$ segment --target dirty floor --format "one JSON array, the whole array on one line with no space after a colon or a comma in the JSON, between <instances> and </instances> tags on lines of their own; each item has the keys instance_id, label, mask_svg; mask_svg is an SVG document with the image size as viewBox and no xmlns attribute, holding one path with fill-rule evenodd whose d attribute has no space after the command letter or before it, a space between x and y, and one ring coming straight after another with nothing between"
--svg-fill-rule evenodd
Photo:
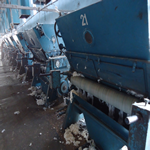
<instances>
[{"instance_id":1,"label":"dirty floor","mask_svg":"<svg viewBox=\"0 0 150 150\"><path fill-rule=\"evenodd\" d=\"M48 109L45 111L42 106L37 106L35 101L32 96L28 96L29 92L27 89L29 88L31 83L27 83L23 84L19 82L16 78L17 72L10 71L10 67L3 64L0 60L0 150L75 150L76 148L70 145L69 146L64 144L65 141L63 137L63 131L61 128L64 116L58 120L55 113L58 108L63 106L55 106L54 109ZM13 114L17 111L21 112L17 115Z\"/></svg>"}]
</instances>

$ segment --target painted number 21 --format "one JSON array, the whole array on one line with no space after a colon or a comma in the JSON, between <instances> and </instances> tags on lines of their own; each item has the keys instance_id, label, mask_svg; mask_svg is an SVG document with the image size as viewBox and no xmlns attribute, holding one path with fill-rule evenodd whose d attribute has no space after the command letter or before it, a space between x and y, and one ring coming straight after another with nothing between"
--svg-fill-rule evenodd
<instances>
[{"instance_id":1,"label":"painted number 21","mask_svg":"<svg viewBox=\"0 0 150 150\"><path fill-rule=\"evenodd\" d=\"M82 15L81 13L80 19L82 19L82 26L88 25L88 23L87 19L86 14Z\"/></svg>"}]
</instances>

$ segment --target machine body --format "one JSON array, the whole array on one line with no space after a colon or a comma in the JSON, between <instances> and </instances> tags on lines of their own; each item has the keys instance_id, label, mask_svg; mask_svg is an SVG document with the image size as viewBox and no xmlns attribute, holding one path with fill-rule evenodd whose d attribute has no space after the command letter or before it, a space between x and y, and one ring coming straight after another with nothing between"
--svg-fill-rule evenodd
<instances>
[{"instance_id":1,"label":"machine body","mask_svg":"<svg viewBox=\"0 0 150 150\"><path fill-rule=\"evenodd\" d=\"M40 88L42 93L37 92L36 97L38 106L39 105L43 105L45 104L47 106L52 102L59 96L57 95L62 95L68 92L69 85L68 82L67 75L59 74L64 72L69 71L69 64L67 58L60 52L58 44L56 41L56 39L54 31L54 25L44 24L38 24L37 26L32 29L27 31L23 34L25 39L28 44L27 46L33 54L34 60L32 67L32 72L33 78L32 83L32 87L35 87L38 92ZM53 74L50 73L56 72L59 71L58 81L60 82L60 86L51 86L53 82L53 81L57 81L54 77L53 79ZM41 96L38 95L43 95L41 99Z\"/></svg>"},{"instance_id":2,"label":"machine body","mask_svg":"<svg viewBox=\"0 0 150 150\"><path fill-rule=\"evenodd\" d=\"M66 48L66 55L71 66L71 72L77 71L78 77L72 76L70 82L83 92L72 92L72 97L71 102L68 108L66 117L64 123L64 128L66 128L79 119L79 115L83 113L90 136L101 149L108 150L113 150L120 149L126 144L130 150L148 150L149 148L150 129L149 125L150 111L149 109L150 105L143 102L145 97L150 98L150 66L149 59L150 61L149 42L149 17L148 1L139 0L135 1L129 0L111 0L113 1L105 0L60 17L56 19L57 24L65 44ZM128 122L132 123L128 126L126 126L117 120L115 114L122 117L122 122L128 115ZM90 101L85 97L91 94L92 100ZM110 115L113 110L113 116Z\"/></svg>"}]
</instances>

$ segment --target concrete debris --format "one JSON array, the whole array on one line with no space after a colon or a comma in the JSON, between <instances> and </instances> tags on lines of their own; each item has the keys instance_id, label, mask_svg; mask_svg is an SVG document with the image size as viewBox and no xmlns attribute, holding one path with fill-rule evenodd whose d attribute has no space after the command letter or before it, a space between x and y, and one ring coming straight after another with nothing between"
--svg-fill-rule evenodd
<instances>
[{"instance_id":1,"label":"concrete debris","mask_svg":"<svg viewBox=\"0 0 150 150\"><path fill-rule=\"evenodd\" d=\"M5 129L4 129L0 132L3 133L5 132Z\"/></svg>"},{"instance_id":2,"label":"concrete debris","mask_svg":"<svg viewBox=\"0 0 150 150\"><path fill-rule=\"evenodd\" d=\"M20 111L16 111L15 110L14 115L16 115L20 114Z\"/></svg>"},{"instance_id":3,"label":"concrete debris","mask_svg":"<svg viewBox=\"0 0 150 150\"><path fill-rule=\"evenodd\" d=\"M29 145L31 148L32 144L32 143L30 143Z\"/></svg>"},{"instance_id":4,"label":"concrete debris","mask_svg":"<svg viewBox=\"0 0 150 150\"><path fill-rule=\"evenodd\" d=\"M20 94L20 92L17 92L17 94Z\"/></svg>"},{"instance_id":5,"label":"concrete debris","mask_svg":"<svg viewBox=\"0 0 150 150\"><path fill-rule=\"evenodd\" d=\"M54 108L51 108L51 110L54 110Z\"/></svg>"}]
</instances>

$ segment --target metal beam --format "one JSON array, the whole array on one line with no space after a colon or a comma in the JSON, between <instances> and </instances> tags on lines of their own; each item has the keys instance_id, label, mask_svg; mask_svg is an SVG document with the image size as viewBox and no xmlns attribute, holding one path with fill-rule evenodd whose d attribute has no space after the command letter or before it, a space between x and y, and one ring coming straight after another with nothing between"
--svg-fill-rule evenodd
<instances>
[{"instance_id":1,"label":"metal beam","mask_svg":"<svg viewBox=\"0 0 150 150\"><path fill-rule=\"evenodd\" d=\"M0 8L4 8L15 9L19 9L32 10L42 11L51 12L57 12L59 11L55 9L50 9L46 8L42 9L44 8L41 9L40 7L31 7L23 6L8 4L0 4ZM73 12L70 10L59 10L61 12Z\"/></svg>"}]
</instances>

